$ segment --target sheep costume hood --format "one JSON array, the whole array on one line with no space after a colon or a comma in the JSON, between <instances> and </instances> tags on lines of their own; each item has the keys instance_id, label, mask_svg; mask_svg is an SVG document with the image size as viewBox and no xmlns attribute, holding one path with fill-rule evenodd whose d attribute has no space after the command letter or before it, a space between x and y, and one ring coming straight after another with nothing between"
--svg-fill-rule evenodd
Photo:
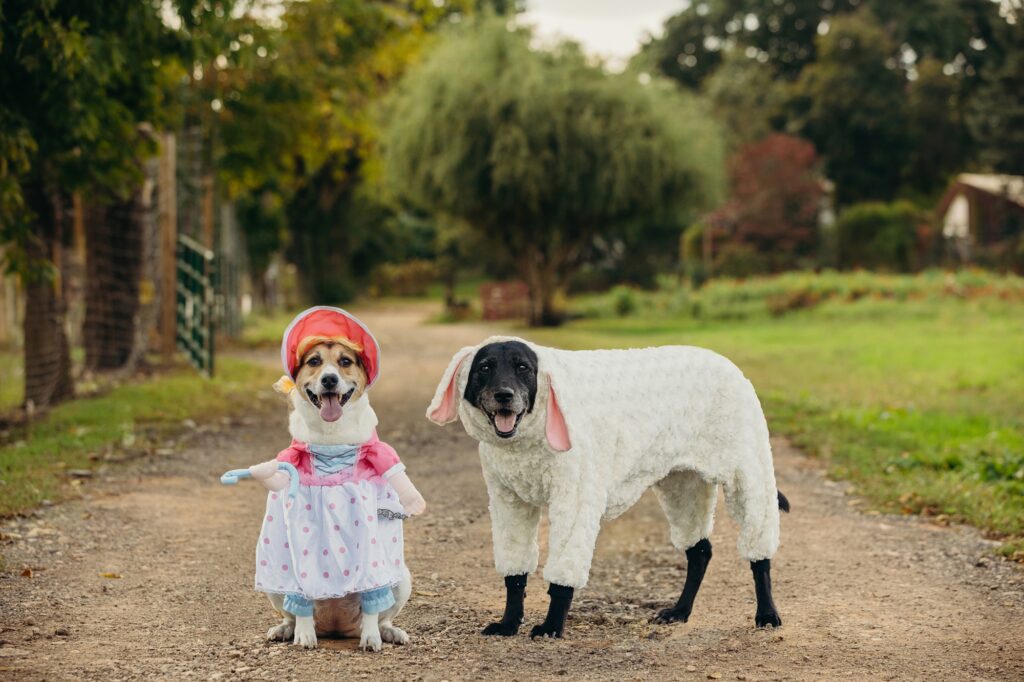
<instances>
[{"instance_id":1,"label":"sheep costume hood","mask_svg":"<svg viewBox=\"0 0 1024 682\"><path fill-rule=\"evenodd\" d=\"M462 348L450 361L426 414L438 425L461 419L466 432L479 441L482 465L489 492L496 568L504 576L534 572L538 563L537 528L542 507L550 509L549 555L543 577L550 582L579 589L586 584L601 520L616 517L632 506L652 485L669 520L673 544L682 551L711 534L718 484L724 487L728 509L741 528L738 543L739 555L751 561L773 557L779 543L779 508L767 425L753 386L732 362L709 350L684 346L621 350L569 351L541 346L516 337L490 337L479 345ZM498 438L488 417L464 398L474 355L486 345L506 341L521 341L536 353L538 361L537 394L532 410L522 417L515 437Z\"/></svg>"}]
</instances>

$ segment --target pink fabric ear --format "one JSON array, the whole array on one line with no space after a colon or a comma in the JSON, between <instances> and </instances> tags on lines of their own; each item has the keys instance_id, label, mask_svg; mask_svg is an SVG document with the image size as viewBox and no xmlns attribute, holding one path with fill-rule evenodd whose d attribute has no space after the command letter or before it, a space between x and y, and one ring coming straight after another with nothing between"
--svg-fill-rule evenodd
<instances>
[{"instance_id":1,"label":"pink fabric ear","mask_svg":"<svg viewBox=\"0 0 1024 682\"><path fill-rule=\"evenodd\" d=\"M437 424L446 424L454 421L457 417L458 402L457 391L457 382L460 370L468 354L459 361L451 375L450 380L444 392L442 400L439 406L429 414L429 418Z\"/></svg>"},{"instance_id":2,"label":"pink fabric ear","mask_svg":"<svg viewBox=\"0 0 1024 682\"><path fill-rule=\"evenodd\" d=\"M545 430L547 440L550 447L554 450L560 452L567 451L572 448L564 416L558 404L554 388L549 379L549 398L547 410Z\"/></svg>"}]
</instances>

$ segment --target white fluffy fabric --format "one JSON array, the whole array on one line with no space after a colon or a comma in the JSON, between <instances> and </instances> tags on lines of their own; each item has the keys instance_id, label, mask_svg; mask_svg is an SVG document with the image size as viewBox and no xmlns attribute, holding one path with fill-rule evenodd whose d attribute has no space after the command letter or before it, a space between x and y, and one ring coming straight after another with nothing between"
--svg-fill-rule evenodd
<instances>
[{"instance_id":1,"label":"white fluffy fabric","mask_svg":"<svg viewBox=\"0 0 1024 682\"><path fill-rule=\"evenodd\" d=\"M738 554L751 561L773 557L779 543L779 507L768 430L761 406L750 382L731 361L706 349L679 346L624 350L571 351L539 346L518 338L491 337L479 345L464 348L453 356L426 415L439 424L454 420L454 414L441 415L446 390L453 381L459 416L468 433L479 441L483 471L489 492L496 568L503 576L534 572L538 562L537 528L542 507L548 507L550 524L549 553L543 576L548 582L579 588L586 584L601 520L617 517L635 503L647 488L654 486L670 524L672 543L682 551L711 534L718 484L724 487L728 509L740 527ZM486 344L502 341L522 341L536 352L539 362L537 398L533 410L522 418L516 437L499 439L486 415L463 399L474 354ZM557 451L548 440L545 427L553 395L564 418L570 441L569 450Z\"/></svg>"}]
</instances>

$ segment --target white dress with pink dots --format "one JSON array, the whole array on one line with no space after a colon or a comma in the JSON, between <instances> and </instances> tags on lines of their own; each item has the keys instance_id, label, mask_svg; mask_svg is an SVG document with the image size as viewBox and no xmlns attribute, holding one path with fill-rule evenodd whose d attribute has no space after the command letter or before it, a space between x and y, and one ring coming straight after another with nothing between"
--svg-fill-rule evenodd
<instances>
[{"instance_id":1,"label":"white dress with pink dots","mask_svg":"<svg viewBox=\"0 0 1024 682\"><path fill-rule=\"evenodd\" d=\"M300 595L311 600L339 597L397 584L404 574L403 511L397 494L386 480L387 475L405 469L391 448L377 439L375 434L372 440L358 447L358 459L351 465L325 476L318 469L307 445L295 442L278 456L278 460L292 462L301 473L297 497L291 501L285 491L269 493L256 554L256 589L265 592Z\"/></svg>"}]
</instances>

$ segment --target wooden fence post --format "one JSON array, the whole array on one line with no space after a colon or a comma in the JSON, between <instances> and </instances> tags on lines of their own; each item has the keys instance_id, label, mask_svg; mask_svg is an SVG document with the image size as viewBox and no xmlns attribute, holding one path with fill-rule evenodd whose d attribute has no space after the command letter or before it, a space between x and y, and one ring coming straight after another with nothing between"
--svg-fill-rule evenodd
<instances>
[{"instance_id":1,"label":"wooden fence post","mask_svg":"<svg viewBox=\"0 0 1024 682\"><path fill-rule=\"evenodd\" d=\"M176 148L174 133L163 133L161 137L161 149L159 163L158 188L158 211L160 231L160 268L161 294L159 324L161 353L169 359L174 355L176 348L176 331L177 275L176 268L177 234Z\"/></svg>"}]
</instances>

